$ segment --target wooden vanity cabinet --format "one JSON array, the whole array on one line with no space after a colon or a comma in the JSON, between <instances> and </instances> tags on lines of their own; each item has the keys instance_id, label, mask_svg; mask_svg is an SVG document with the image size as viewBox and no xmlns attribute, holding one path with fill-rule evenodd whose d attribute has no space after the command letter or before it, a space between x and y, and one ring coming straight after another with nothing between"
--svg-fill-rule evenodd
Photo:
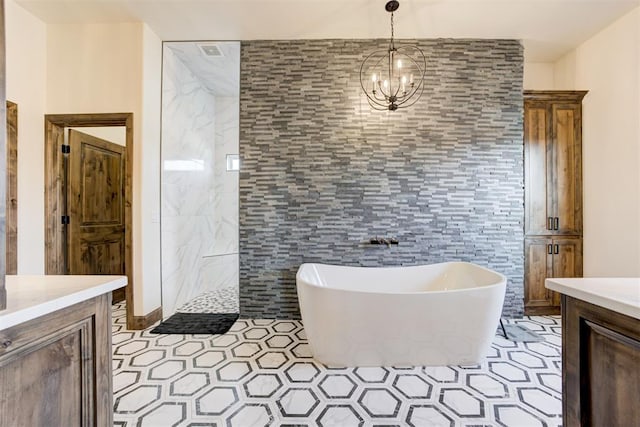
<instances>
[{"instance_id":1,"label":"wooden vanity cabinet","mask_svg":"<svg viewBox=\"0 0 640 427\"><path fill-rule=\"evenodd\" d=\"M100 427L113 425L111 353L111 293L102 295L0 331L0 426L91 426Z\"/></svg>"},{"instance_id":2,"label":"wooden vanity cabinet","mask_svg":"<svg viewBox=\"0 0 640 427\"><path fill-rule=\"evenodd\" d=\"M582 176L581 103L586 91L524 91L524 100L525 239L525 264L524 295L525 315L560 314L560 297L544 287L544 279L550 277L580 277L582 273ZM547 252L550 244L553 252Z\"/></svg>"},{"instance_id":3,"label":"wooden vanity cabinet","mask_svg":"<svg viewBox=\"0 0 640 427\"><path fill-rule=\"evenodd\" d=\"M567 427L582 426L640 426L640 320L563 294L562 298L563 310L562 322L563 376L563 425Z\"/></svg>"}]
</instances>

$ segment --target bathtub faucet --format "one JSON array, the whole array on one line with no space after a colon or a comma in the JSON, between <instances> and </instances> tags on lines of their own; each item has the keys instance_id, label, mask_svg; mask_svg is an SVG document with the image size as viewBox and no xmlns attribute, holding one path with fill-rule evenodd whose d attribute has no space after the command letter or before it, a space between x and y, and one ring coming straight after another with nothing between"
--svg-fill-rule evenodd
<instances>
[{"instance_id":1,"label":"bathtub faucet","mask_svg":"<svg viewBox=\"0 0 640 427\"><path fill-rule=\"evenodd\" d=\"M386 247L391 247L391 245L398 245L399 241L395 238L392 237L387 239L388 238L384 238L374 237L376 238L371 238L369 242L371 244L378 244L376 245L384 244L388 246Z\"/></svg>"}]
</instances>

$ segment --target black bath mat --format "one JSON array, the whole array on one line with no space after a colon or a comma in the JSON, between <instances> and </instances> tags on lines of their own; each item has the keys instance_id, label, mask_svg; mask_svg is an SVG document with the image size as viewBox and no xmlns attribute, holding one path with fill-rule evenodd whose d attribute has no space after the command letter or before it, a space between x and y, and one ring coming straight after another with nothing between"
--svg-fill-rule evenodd
<instances>
[{"instance_id":1,"label":"black bath mat","mask_svg":"<svg viewBox=\"0 0 640 427\"><path fill-rule=\"evenodd\" d=\"M239 317L239 313L227 313L223 314L205 313L176 313L150 331L151 333L162 334L223 334L227 332Z\"/></svg>"}]
</instances>

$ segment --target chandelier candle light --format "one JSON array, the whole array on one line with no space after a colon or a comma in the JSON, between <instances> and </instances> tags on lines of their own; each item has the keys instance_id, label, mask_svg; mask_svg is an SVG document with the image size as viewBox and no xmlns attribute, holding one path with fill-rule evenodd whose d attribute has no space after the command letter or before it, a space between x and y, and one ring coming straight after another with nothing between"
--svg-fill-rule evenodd
<instances>
[{"instance_id":1,"label":"chandelier candle light","mask_svg":"<svg viewBox=\"0 0 640 427\"><path fill-rule=\"evenodd\" d=\"M386 110L393 111L413 105L420 97L425 88L423 83L426 67L426 59L421 49L414 45L406 45L396 46L394 40L394 13L399 7L399 1L391 0L386 3L385 10L391 13L391 36L388 48L377 50L368 55L363 62L360 69L360 83L370 105L374 110Z\"/></svg>"}]
</instances>

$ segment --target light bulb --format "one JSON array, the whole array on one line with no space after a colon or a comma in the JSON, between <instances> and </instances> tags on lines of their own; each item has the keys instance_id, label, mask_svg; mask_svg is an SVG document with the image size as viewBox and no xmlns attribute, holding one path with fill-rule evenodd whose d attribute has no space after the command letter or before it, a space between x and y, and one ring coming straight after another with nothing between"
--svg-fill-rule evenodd
<instances>
[{"instance_id":1,"label":"light bulb","mask_svg":"<svg viewBox=\"0 0 640 427\"><path fill-rule=\"evenodd\" d=\"M388 88L389 83L388 80L384 80L383 85L385 88Z\"/></svg>"},{"instance_id":2,"label":"light bulb","mask_svg":"<svg viewBox=\"0 0 640 427\"><path fill-rule=\"evenodd\" d=\"M400 69L402 68L402 62L399 58L397 61L397 68Z\"/></svg>"},{"instance_id":3,"label":"light bulb","mask_svg":"<svg viewBox=\"0 0 640 427\"><path fill-rule=\"evenodd\" d=\"M372 76L372 81L374 84L377 80L377 75L374 73Z\"/></svg>"}]
</instances>

